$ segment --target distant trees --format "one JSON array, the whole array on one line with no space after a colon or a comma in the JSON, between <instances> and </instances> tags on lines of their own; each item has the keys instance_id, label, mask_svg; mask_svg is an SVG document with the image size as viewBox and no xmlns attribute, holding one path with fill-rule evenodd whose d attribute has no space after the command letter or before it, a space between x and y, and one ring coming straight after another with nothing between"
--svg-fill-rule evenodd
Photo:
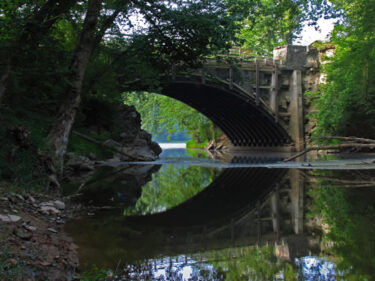
<instances>
[{"instance_id":1,"label":"distant trees","mask_svg":"<svg viewBox=\"0 0 375 281\"><path fill-rule=\"evenodd\" d=\"M124 96L124 103L135 105L142 117L142 123L144 128L153 134L156 134L165 131L171 136L177 133L188 132L196 144L203 144L210 140L217 140L222 134L220 130L207 118L192 108L180 102L168 97L150 93L139 92L141 93L126 93Z\"/></svg>"}]
</instances>

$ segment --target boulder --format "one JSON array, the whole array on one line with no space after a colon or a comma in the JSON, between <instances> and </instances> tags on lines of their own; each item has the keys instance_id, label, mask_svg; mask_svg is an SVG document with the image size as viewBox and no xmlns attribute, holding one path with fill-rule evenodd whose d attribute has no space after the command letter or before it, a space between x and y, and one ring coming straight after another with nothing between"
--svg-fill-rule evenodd
<instances>
[{"instance_id":1,"label":"boulder","mask_svg":"<svg viewBox=\"0 0 375 281\"><path fill-rule=\"evenodd\" d=\"M55 207L59 209L60 210L66 209L65 208L65 203L61 201L57 200L56 199L53 203Z\"/></svg>"}]
</instances>

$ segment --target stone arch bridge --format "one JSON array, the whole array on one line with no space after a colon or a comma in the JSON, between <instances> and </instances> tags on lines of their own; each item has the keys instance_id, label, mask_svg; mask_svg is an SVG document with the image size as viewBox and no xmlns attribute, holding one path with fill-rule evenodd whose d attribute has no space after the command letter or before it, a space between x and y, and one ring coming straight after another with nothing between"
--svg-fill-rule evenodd
<instances>
[{"instance_id":1,"label":"stone arch bridge","mask_svg":"<svg viewBox=\"0 0 375 281\"><path fill-rule=\"evenodd\" d=\"M206 116L225 133L231 142L233 149L282 150L290 151L303 149L305 145L305 132L310 131L306 127L305 117L306 103L303 95L306 90L314 91L318 89L320 77L319 68L321 54L317 49L305 46L297 46L289 45L274 49L274 58L258 58L242 56L239 54L225 57L220 61L216 59L207 59L202 68L198 69L190 69L182 65L172 65L170 75L162 84L162 94L186 103Z\"/></svg>"}]
</instances>

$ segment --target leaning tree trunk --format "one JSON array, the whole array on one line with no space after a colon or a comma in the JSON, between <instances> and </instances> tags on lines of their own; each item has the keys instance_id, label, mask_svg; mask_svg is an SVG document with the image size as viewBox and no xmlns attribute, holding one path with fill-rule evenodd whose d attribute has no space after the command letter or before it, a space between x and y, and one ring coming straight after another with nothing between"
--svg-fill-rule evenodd
<instances>
[{"instance_id":1,"label":"leaning tree trunk","mask_svg":"<svg viewBox=\"0 0 375 281\"><path fill-rule=\"evenodd\" d=\"M55 22L75 4L76 0L47 0L34 15L25 25L21 33L16 42L15 48L10 55L10 57L5 69L0 78L0 105L5 94L9 77L15 65L21 61L24 53L27 53L27 50L32 50L38 47L41 40L48 32Z\"/></svg>"},{"instance_id":2,"label":"leaning tree trunk","mask_svg":"<svg viewBox=\"0 0 375 281\"><path fill-rule=\"evenodd\" d=\"M69 137L81 99L81 91L84 77L90 57L92 53L94 43L96 39L96 29L102 4L102 0L89 0L87 12L73 58L70 67L70 85L66 92L65 99L61 105L57 115L53 123L47 139L47 145L51 152L54 164L58 172L61 173L63 166L63 158L66 151Z\"/></svg>"}]
</instances>

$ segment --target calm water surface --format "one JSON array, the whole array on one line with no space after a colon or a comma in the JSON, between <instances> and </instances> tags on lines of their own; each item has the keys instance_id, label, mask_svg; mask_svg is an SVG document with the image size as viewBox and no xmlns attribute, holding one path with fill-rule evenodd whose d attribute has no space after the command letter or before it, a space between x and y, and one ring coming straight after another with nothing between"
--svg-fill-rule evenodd
<instances>
[{"instance_id":1,"label":"calm water surface","mask_svg":"<svg viewBox=\"0 0 375 281\"><path fill-rule=\"evenodd\" d=\"M116 280L375 280L375 170L297 169L260 167L258 163L274 163L283 159L284 155L240 155L210 155L202 151L187 151L183 149L166 149L157 165L135 165L123 164L116 167L103 167L85 181L80 199L82 203L106 208L88 214L67 224L66 231L72 236L79 247L80 262L83 270L89 270L94 264Z\"/></svg>"}]
</instances>

